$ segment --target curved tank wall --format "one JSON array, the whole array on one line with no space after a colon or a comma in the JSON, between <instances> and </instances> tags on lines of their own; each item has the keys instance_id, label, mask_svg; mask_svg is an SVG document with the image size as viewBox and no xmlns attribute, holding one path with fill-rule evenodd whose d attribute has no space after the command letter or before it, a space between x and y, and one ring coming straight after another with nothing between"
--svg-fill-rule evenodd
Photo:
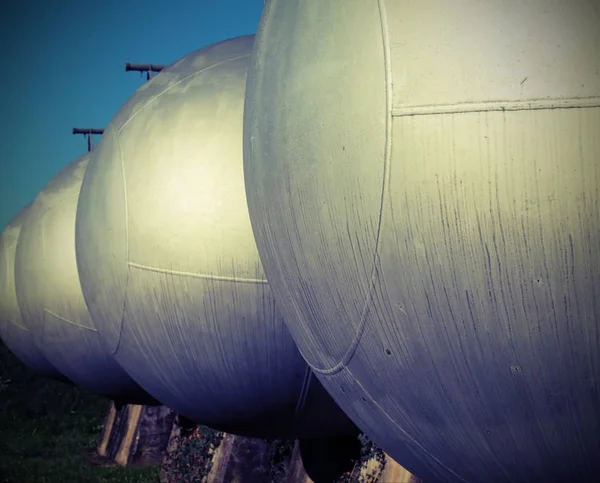
<instances>
[{"instance_id":1,"label":"curved tank wall","mask_svg":"<svg viewBox=\"0 0 600 483\"><path fill-rule=\"evenodd\" d=\"M76 263L75 246L75 220L78 200L84 173L88 165L90 154L86 153L64 167L40 192L23 221L15 258L15 286L24 325L35 335L35 342L48 361L71 381L94 393L126 402L153 402L150 398L124 371L102 345L88 311L83 296Z\"/></svg>"},{"instance_id":2,"label":"curved tank wall","mask_svg":"<svg viewBox=\"0 0 600 483\"><path fill-rule=\"evenodd\" d=\"M218 43L192 53L167 68L141 87L109 124L85 174L77 215L76 234L77 259L85 299L106 346L130 375L153 396L189 419L229 432L254 436L319 436L356 430L327 394L302 359L276 307L261 266L248 215L243 181L242 132L245 77L254 36L247 36Z\"/></svg>"},{"instance_id":3,"label":"curved tank wall","mask_svg":"<svg viewBox=\"0 0 600 483\"><path fill-rule=\"evenodd\" d=\"M15 278L14 274L15 256L22 223L31 205L30 203L18 213L5 228L0 237L0 334L4 343L20 360L37 374L62 379L62 375L57 370L44 356L35 343L33 335L23 324L15 287Z\"/></svg>"},{"instance_id":4,"label":"curved tank wall","mask_svg":"<svg viewBox=\"0 0 600 483\"><path fill-rule=\"evenodd\" d=\"M393 458L426 481L479 482L600 481L600 261L600 10L595 0L518 2L459 0L449 6L442 0L419 1L269 0L262 18L248 77L244 133L245 176L250 216L265 272L301 352L345 412Z\"/></svg>"}]
</instances>

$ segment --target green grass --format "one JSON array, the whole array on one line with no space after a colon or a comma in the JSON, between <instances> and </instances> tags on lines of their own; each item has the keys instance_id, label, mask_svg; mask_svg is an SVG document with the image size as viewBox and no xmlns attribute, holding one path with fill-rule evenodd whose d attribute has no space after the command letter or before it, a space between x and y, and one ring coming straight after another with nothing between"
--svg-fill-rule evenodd
<instances>
[{"instance_id":1,"label":"green grass","mask_svg":"<svg viewBox=\"0 0 600 483\"><path fill-rule=\"evenodd\" d=\"M99 466L88 456L96 447L108 405L107 400L65 383L37 377L19 361L4 345L0 342L0 483L149 483L159 482L159 466L141 467Z\"/></svg>"}]
</instances>

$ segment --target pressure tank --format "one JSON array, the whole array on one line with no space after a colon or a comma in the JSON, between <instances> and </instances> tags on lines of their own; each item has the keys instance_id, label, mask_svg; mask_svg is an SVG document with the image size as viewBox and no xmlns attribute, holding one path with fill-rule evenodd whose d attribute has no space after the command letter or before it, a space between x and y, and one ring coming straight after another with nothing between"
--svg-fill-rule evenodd
<instances>
[{"instance_id":1,"label":"pressure tank","mask_svg":"<svg viewBox=\"0 0 600 483\"><path fill-rule=\"evenodd\" d=\"M14 272L17 298L21 309L23 325L28 328L39 350L52 365L72 382L94 393L125 402L151 402L150 398L126 373L101 343L96 329L85 304L77 269L75 250L75 219L79 194L84 174L89 162L90 154L86 153L64 167L42 190L23 219L16 251Z\"/></svg>"},{"instance_id":2,"label":"pressure tank","mask_svg":"<svg viewBox=\"0 0 600 483\"><path fill-rule=\"evenodd\" d=\"M35 343L33 333L27 329L23 323L16 293L14 272L16 251L22 224L31 204L27 204L8 224L0 236L0 334L5 345L27 366L37 374L54 378L62 379L62 376L56 369L44 356Z\"/></svg>"},{"instance_id":3,"label":"pressure tank","mask_svg":"<svg viewBox=\"0 0 600 483\"><path fill-rule=\"evenodd\" d=\"M600 481L600 116L600 2L593 0L521 1L270 0L263 14L248 74L244 130L245 177L250 216L264 270L301 353L342 409L394 459L425 481L484 482Z\"/></svg>"},{"instance_id":4,"label":"pressure tank","mask_svg":"<svg viewBox=\"0 0 600 483\"><path fill-rule=\"evenodd\" d=\"M180 59L143 85L110 122L85 174L77 215L76 232L77 261L84 294L93 319L108 350L144 389L175 411L196 422L229 432L255 437L309 437L356 431L354 426L329 397L302 359L283 321L262 270L249 219L244 190L242 132L246 72L254 36L245 36L208 46Z\"/></svg>"}]
</instances>

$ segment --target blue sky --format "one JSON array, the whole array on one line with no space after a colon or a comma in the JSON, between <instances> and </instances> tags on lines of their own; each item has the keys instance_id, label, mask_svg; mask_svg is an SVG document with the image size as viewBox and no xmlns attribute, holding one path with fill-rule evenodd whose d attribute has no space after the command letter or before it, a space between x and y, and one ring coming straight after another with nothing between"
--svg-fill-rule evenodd
<instances>
[{"instance_id":1,"label":"blue sky","mask_svg":"<svg viewBox=\"0 0 600 483\"><path fill-rule=\"evenodd\" d=\"M65 165L87 150L85 138L71 133L73 127L104 128L123 104L144 81L137 72L124 72L125 62L168 64L201 47L224 39L256 32L264 0L105 0L101 2L62 0L43 2L36 0L21 0L17 2L0 2L0 58L2 62L0 85L0 228L1 230L19 210L34 198L47 182Z\"/></svg>"}]
</instances>

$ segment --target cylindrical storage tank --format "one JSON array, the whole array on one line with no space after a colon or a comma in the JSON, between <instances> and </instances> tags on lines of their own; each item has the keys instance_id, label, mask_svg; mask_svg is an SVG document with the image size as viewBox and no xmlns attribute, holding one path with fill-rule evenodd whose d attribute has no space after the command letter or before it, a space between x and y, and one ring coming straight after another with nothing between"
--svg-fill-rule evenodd
<instances>
[{"instance_id":1,"label":"cylindrical storage tank","mask_svg":"<svg viewBox=\"0 0 600 483\"><path fill-rule=\"evenodd\" d=\"M0 334L5 345L27 366L37 374L54 378L62 379L62 375L57 370L44 356L35 343L34 336L23 323L16 293L14 272L16 251L22 224L31 204L27 204L11 221L5 228L0 237Z\"/></svg>"},{"instance_id":2,"label":"cylindrical storage tank","mask_svg":"<svg viewBox=\"0 0 600 483\"><path fill-rule=\"evenodd\" d=\"M249 436L308 437L355 431L355 427L332 401L302 359L279 313L262 270L247 211L243 177L242 130L246 71L254 36L244 36L209 46L182 58L142 86L109 124L85 174L77 215L76 234L77 259L85 299L107 348L127 371L144 389L168 406L192 420L225 431Z\"/></svg>"},{"instance_id":3,"label":"cylindrical storage tank","mask_svg":"<svg viewBox=\"0 0 600 483\"><path fill-rule=\"evenodd\" d=\"M485 482L600 481L600 4L596 0L521 1L269 0L262 18L248 76L244 131L245 176L250 216L265 272L300 350L342 409L395 460L426 481Z\"/></svg>"},{"instance_id":4,"label":"cylindrical storage tank","mask_svg":"<svg viewBox=\"0 0 600 483\"><path fill-rule=\"evenodd\" d=\"M49 362L72 382L94 393L122 401L142 403L152 401L148 395L131 379L101 343L96 329L85 304L77 269L75 250L75 220L79 195L84 174L89 162L90 154L86 153L64 167L42 190L23 219L15 259L15 277L16 293L22 313L22 323L33 335L38 348Z\"/></svg>"}]
</instances>

